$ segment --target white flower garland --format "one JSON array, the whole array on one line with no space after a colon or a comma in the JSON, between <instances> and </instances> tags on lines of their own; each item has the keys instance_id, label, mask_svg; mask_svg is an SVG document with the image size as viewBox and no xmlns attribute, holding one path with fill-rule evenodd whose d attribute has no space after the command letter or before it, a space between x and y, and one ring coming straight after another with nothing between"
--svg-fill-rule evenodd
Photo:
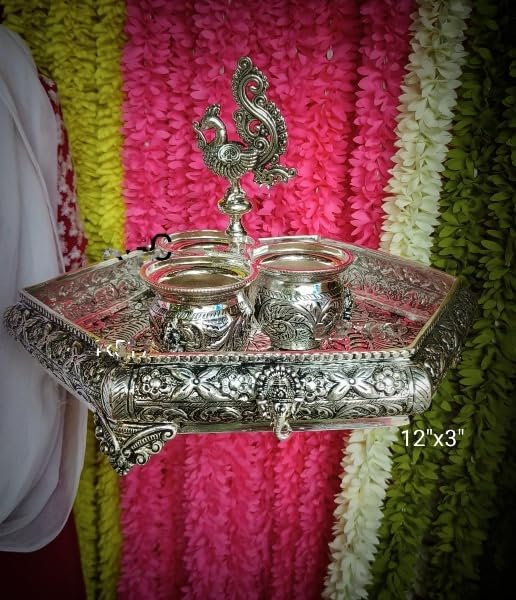
<instances>
[{"instance_id":1,"label":"white flower garland","mask_svg":"<svg viewBox=\"0 0 516 600\"><path fill-rule=\"evenodd\" d=\"M371 577L370 567L378 540L377 532L382 518L382 506L388 484L391 467L391 459L388 447L397 437L397 428L364 430L358 429L354 431L344 452L342 463L343 472L339 502L334 514L337 520L333 528L335 538L330 544L332 557L325 583L323 598L335 600L353 600L367 597L366 586L370 583Z\"/></svg>"},{"instance_id":2,"label":"white flower garland","mask_svg":"<svg viewBox=\"0 0 516 600\"><path fill-rule=\"evenodd\" d=\"M439 198L442 184L441 177L447 152L447 145L451 139L450 131L465 54L463 46L467 19L471 10L468 2L464 0L417 0L419 8L412 23L413 38L411 43L412 49L400 100L401 104L396 131L398 150L393 158L395 165L391 171L392 176L386 188L387 197L382 207L386 213L381 240L381 247L391 253L428 264L432 245L432 235L439 219Z\"/></svg>"},{"instance_id":3,"label":"white flower garland","mask_svg":"<svg viewBox=\"0 0 516 600\"><path fill-rule=\"evenodd\" d=\"M429 264L433 232L438 222L441 179L453 115L465 54L462 44L471 7L468 0L417 0L418 11L412 15L412 49L402 90L400 112L396 129L398 150L393 159L392 177L386 189L388 195L383 206L386 214L380 246L390 253ZM391 445L398 435L397 427L378 430L356 430L351 434L343 460L342 491L336 501L334 539L330 546L332 556L327 575L323 597L335 600L352 600L367 597L366 587L372 579L371 566L378 542L378 530L381 522L383 503L391 472Z\"/></svg>"}]
</instances>

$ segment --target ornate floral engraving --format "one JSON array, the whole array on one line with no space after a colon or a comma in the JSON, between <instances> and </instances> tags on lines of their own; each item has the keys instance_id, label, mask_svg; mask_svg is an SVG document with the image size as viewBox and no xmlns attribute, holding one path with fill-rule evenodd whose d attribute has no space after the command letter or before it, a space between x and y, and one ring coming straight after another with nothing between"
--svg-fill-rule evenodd
<instances>
[{"instance_id":1,"label":"ornate floral engraving","mask_svg":"<svg viewBox=\"0 0 516 600\"><path fill-rule=\"evenodd\" d=\"M434 389L439 385L447 369L457 356L461 345L472 322L475 304L472 294L467 288L462 287L457 292L455 296L441 314L439 319L428 332L414 359L421 363L430 375Z\"/></svg>"},{"instance_id":2,"label":"ornate floral engraving","mask_svg":"<svg viewBox=\"0 0 516 600\"><path fill-rule=\"evenodd\" d=\"M102 314L95 313L81 320L80 325L84 328L93 333L106 340L123 340L132 345L141 333L149 327L149 306L152 296L148 291L135 299L127 302L115 312L102 313ZM128 314L132 315L130 319L126 318Z\"/></svg>"},{"instance_id":3,"label":"ornate floral engraving","mask_svg":"<svg viewBox=\"0 0 516 600\"><path fill-rule=\"evenodd\" d=\"M309 403L326 400L328 382L323 372L316 372L305 375L302 379L304 400Z\"/></svg>"},{"instance_id":4,"label":"ornate floral engraving","mask_svg":"<svg viewBox=\"0 0 516 600\"><path fill-rule=\"evenodd\" d=\"M117 428L117 435L102 416L96 412L94 416L95 435L99 442L101 451L106 455L110 463L119 475L126 475L134 465L144 465L152 455L158 453L163 447L166 441L174 438L178 429L174 423L162 424L150 426L126 425Z\"/></svg>"},{"instance_id":5,"label":"ornate floral engraving","mask_svg":"<svg viewBox=\"0 0 516 600\"><path fill-rule=\"evenodd\" d=\"M145 373L141 379L141 390L143 394L148 395L154 400L159 399L161 395L167 397L171 394L173 387L173 378L163 370L162 371L156 368L151 371Z\"/></svg>"},{"instance_id":6,"label":"ornate floral engraving","mask_svg":"<svg viewBox=\"0 0 516 600\"><path fill-rule=\"evenodd\" d=\"M316 337L321 338L330 332L334 327L341 314L342 308L342 299L340 294L309 294L305 295L279 292L262 288L258 293L255 306L256 316L261 328L278 348L294 348L305 349L317 346Z\"/></svg>"},{"instance_id":7,"label":"ornate floral engraving","mask_svg":"<svg viewBox=\"0 0 516 600\"><path fill-rule=\"evenodd\" d=\"M215 311L209 307L202 308L170 305L157 298L153 302L150 307L150 322L156 338L160 340L164 350L170 352L184 352L229 351L244 348L251 333L251 325L252 311L246 300L241 296L239 301L235 301L231 304L220 304Z\"/></svg>"},{"instance_id":8,"label":"ornate floral engraving","mask_svg":"<svg viewBox=\"0 0 516 600\"><path fill-rule=\"evenodd\" d=\"M391 367L386 367L375 372L374 377L374 386L377 391L384 392L389 396L391 396L402 390L405 384L402 376L402 372Z\"/></svg>"},{"instance_id":9,"label":"ornate floral engraving","mask_svg":"<svg viewBox=\"0 0 516 600\"><path fill-rule=\"evenodd\" d=\"M93 343L80 338L73 330L57 320L50 318L39 313L27 304L21 302L7 310L4 316L4 323L10 333L48 370L66 387L92 406L101 407L100 393L101 385L104 378L117 364L107 355L96 357Z\"/></svg>"},{"instance_id":10,"label":"ornate floral engraving","mask_svg":"<svg viewBox=\"0 0 516 600\"><path fill-rule=\"evenodd\" d=\"M23 293L18 304L7 310L3 318L7 329L39 362L71 391L91 405L97 413L97 434L116 471L123 474L135 464L142 464L181 428L187 431L240 430L265 429L272 423L278 437L283 438L296 428L331 427L357 419L383 419L422 412L428 408L432 394L450 364L457 356L472 318L475 305L469 290L457 288L440 312L428 318L416 310L409 314L397 314L398 307L367 298L354 289L355 304L351 322L340 339L333 339L324 349L308 352L272 352L265 345L252 352L175 355L151 353L144 359L124 360L97 352L98 334L119 335L140 303L149 302L136 283L129 282L122 294L120 285L116 302L100 307L93 302L94 293L84 293L88 301L77 320L68 320L53 311L53 299L48 310L27 292ZM413 271L387 256L379 258L373 251L358 249L364 270L375 264L381 265L384 286L396 288L398 276L403 278L405 299L428 291L427 298L440 296L441 291L449 291L448 276L430 273L439 280L425 286L423 269ZM77 279L104 286L110 280L137 279L138 261L119 261L70 278L70 294L80 290ZM53 298L61 307L66 306L68 277L37 287L40 298ZM425 331L417 340L415 351L406 349L428 321ZM141 340L149 329L128 332ZM117 267L124 271L120 278L116 275Z\"/></svg>"},{"instance_id":11,"label":"ornate floral engraving","mask_svg":"<svg viewBox=\"0 0 516 600\"><path fill-rule=\"evenodd\" d=\"M368 381L371 377L374 371L374 365L367 367L360 367L350 373L341 373L335 372L330 375L330 380L336 383L331 389L328 395L329 401L338 401L343 399L347 394L351 392L363 398L371 398L376 396L374 386Z\"/></svg>"},{"instance_id":12,"label":"ornate floral engraving","mask_svg":"<svg viewBox=\"0 0 516 600\"><path fill-rule=\"evenodd\" d=\"M407 399L406 409L409 414L418 414L423 412L430 406L432 394L432 382L426 370L416 366L412 366L410 369L412 389Z\"/></svg>"},{"instance_id":13,"label":"ornate floral engraving","mask_svg":"<svg viewBox=\"0 0 516 600\"><path fill-rule=\"evenodd\" d=\"M135 401L144 401L149 395L149 388L154 385L154 396L150 395L152 400L164 403L182 401L186 399L209 399L222 401L228 399L220 391L216 379L219 369L215 367L196 372L189 369L180 367L174 368L160 367L152 369L144 366L137 374L138 378L136 384Z\"/></svg>"},{"instance_id":14,"label":"ornate floral engraving","mask_svg":"<svg viewBox=\"0 0 516 600\"><path fill-rule=\"evenodd\" d=\"M220 380L221 391L228 397L234 400L248 401L253 395L255 384L254 378L249 374L244 372L240 372L236 369L229 368L225 374L221 373Z\"/></svg>"},{"instance_id":15,"label":"ornate floral engraving","mask_svg":"<svg viewBox=\"0 0 516 600\"><path fill-rule=\"evenodd\" d=\"M373 258L369 252L357 252L354 248L355 260L342 275L344 283L365 296L394 303L407 310L411 310L417 314L427 317L435 310L446 295L453 279L444 273L429 270L387 255L376 254Z\"/></svg>"},{"instance_id":16,"label":"ornate floral engraving","mask_svg":"<svg viewBox=\"0 0 516 600\"><path fill-rule=\"evenodd\" d=\"M142 260L142 256L131 256L123 261L110 261L102 268L96 265L79 270L64 277L57 278L49 282L28 288L29 293L61 315L78 323L84 318L93 313L101 313L109 314L112 308L129 297L142 293L146 293L147 289L142 281L135 275Z\"/></svg>"}]
</instances>

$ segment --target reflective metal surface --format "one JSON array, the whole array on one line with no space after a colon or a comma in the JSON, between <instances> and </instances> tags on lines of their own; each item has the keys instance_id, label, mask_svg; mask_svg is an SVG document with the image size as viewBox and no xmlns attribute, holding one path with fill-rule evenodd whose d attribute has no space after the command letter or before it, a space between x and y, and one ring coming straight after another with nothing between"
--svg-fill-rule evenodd
<instances>
[{"instance_id":1,"label":"reflective metal surface","mask_svg":"<svg viewBox=\"0 0 516 600\"><path fill-rule=\"evenodd\" d=\"M228 254L214 255L192 255L178 254L167 260L156 260L145 263L140 270L140 276L156 294L149 308L150 324L156 347L164 351L179 352L183 351L194 352L233 350L244 350L250 336L253 310L247 296L248 289L255 277L256 271L250 263Z\"/></svg>"},{"instance_id":2,"label":"reflective metal surface","mask_svg":"<svg viewBox=\"0 0 516 600\"><path fill-rule=\"evenodd\" d=\"M221 231L215 230L195 230L175 233L168 235L169 240L164 237L158 237L156 244L157 248L170 256L170 253L203 251L218 252L234 251L235 249L233 242L229 235ZM254 244L254 240L248 237L241 239L240 250L237 248L236 254L241 254L248 255Z\"/></svg>"},{"instance_id":3,"label":"reflective metal surface","mask_svg":"<svg viewBox=\"0 0 516 600\"><path fill-rule=\"evenodd\" d=\"M151 254L133 253L120 260L109 260L21 291L18 303L6 312L4 322L10 333L51 373L73 393L87 401L96 413L96 433L107 456L118 473L125 473L136 464L142 464L178 433L265 430L272 428L280 439L297 430L376 426L407 421L405 416L424 411L448 367L457 358L472 317L475 304L469 291L455 278L418 264L381 253L318 237L261 239L262 252L280 242L325 243L338 252L343 249L351 252L355 259L341 274L342 285L351 290L354 300L350 322L339 324L317 349L305 351L274 350L266 333L255 328L246 351L172 352L157 348L149 323L149 309L155 297L138 273Z\"/></svg>"},{"instance_id":4,"label":"reflective metal surface","mask_svg":"<svg viewBox=\"0 0 516 600\"><path fill-rule=\"evenodd\" d=\"M264 251L256 250L254 258L259 274L256 283L255 315L262 330L269 338L274 348L296 350L306 350L316 348L320 345L342 320L349 320L352 301L350 291L342 282L341 275L354 258L348 251L315 242L296 242L292 241L269 245Z\"/></svg>"},{"instance_id":5,"label":"reflective metal surface","mask_svg":"<svg viewBox=\"0 0 516 600\"><path fill-rule=\"evenodd\" d=\"M230 185L224 196L219 202L219 209L231 219L226 232L234 244L240 244L248 237L241 221L242 216L251 210L252 206L240 183L240 179L248 172L254 172L254 182L270 186L280 181L286 182L297 173L294 169L279 165L279 158L285 152L287 145L287 132L284 119L275 104L267 99L265 93L269 85L265 76L253 63L249 57L242 57L238 61L232 81L232 90L234 99L239 108L233 115L236 129L242 141L228 141L227 136L227 129L220 117L221 106L217 104L208 106L201 120L193 124L199 148L203 154L204 162L211 171L229 181ZM204 133L211 129L215 134L210 142Z\"/></svg>"},{"instance_id":6,"label":"reflective metal surface","mask_svg":"<svg viewBox=\"0 0 516 600\"><path fill-rule=\"evenodd\" d=\"M268 81L246 56L239 60L231 85L238 109L233 116L241 141L229 141L218 104L210 105L194 128L207 167L231 184L218 206L231 219L226 232L202 231L157 235L152 240L168 258L140 250L22 290L17 304L6 311L3 322L9 331L64 387L87 402L95 413L95 435L117 473L126 474L134 465L143 464L178 433L273 430L280 441L296 430L372 427L406 423L408 415L424 412L449 365L457 359L476 305L469 291L455 278L424 266L377 252L311 236L250 240L240 220L252 207L239 181L246 173L253 172L255 183L269 185L292 178L296 171L278 164L288 142L285 122L277 107L265 97ZM255 282L255 263L261 271ZM213 140L205 133L214 130Z\"/></svg>"}]
</instances>

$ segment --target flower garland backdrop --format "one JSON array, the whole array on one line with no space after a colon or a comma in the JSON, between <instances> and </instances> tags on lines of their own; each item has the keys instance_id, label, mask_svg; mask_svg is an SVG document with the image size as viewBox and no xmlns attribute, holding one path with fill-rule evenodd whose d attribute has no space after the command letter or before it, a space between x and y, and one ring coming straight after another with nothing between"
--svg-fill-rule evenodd
<instances>
[{"instance_id":1,"label":"flower garland backdrop","mask_svg":"<svg viewBox=\"0 0 516 600\"><path fill-rule=\"evenodd\" d=\"M468 3L454 0L418 0L412 24L412 48L404 84L397 130L398 140L392 176L386 189L387 195L383 206L386 216L383 226L382 247L394 254L429 263L433 231L438 221L441 174L448 144L451 138L449 131L457 98L457 89L465 56L462 42L470 9ZM403 597L411 591L418 576L417 571L423 537L431 522L431 502L436 486L439 450L431 445L424 447L405 446L400 435L393 445L393 486L389 489L381 532L381 541L373 567L374 580L370 595L380 599ZM418 429L441 431L434 413L448 406L446 399L434 400L430 410L412 420L409 432ZM387 451L392 440L377 440Z\"/></svg>"},{"instance_id":2,"label":"flower garland backdrop","mask_svg":"<svg viewBox=\"0 0 516 600\"><path fill-rule=\"evenodd\" d=\"M361 42L361 63L358 69L359 79L356 106L354 148L350 157L351 218L353 243L375 249L379 246L381 226L383 218L384 189L387 183L394 153L396 137L395 126L400 94L400 86L403 78L408 57L410 37L409 33L410 15L413 9L413 0L383 0L369 0L362 3L360 9L363 26L363 34Z\"/></svg>"},{"instance_id":3,"label":"flower garland backdrop","mask_svg":"<svg viewBox=\"0 0 516 600\"><path fill-rule=\"evenodd\" d=\"M399 597L415 585L419 595L426 598L480 597L478 588L479 564L494 508L496 475L499 471L509 425L514 422L514 410L509 402L514 386L514 352L508 342L514 335L514 277L509 270L513 261L514 235L509 223L514 223L514 159L507 143L511 138L511 121L514 117L514 101L507 97L506 86L510 86L511 30L510 5L484 1L475 3L466 46L468 52L444 176L445 183L441 196L441 221L437 231L433 264L452 273L464 275L480 294L481 316L475 323L460 366L441 387L429 411L414 423L413 429L429 427L438 432L451 428L465 433L457 446L445 453L432 447L406 448L400 443L394 446L393 486L389 489L382 528L382 540L374 567L375 581L370 596L381 598ZM494 48L498 58L492 60L490 48Z\"/></svg>"},{"instance_id":4,"label":"flower garland backdrop","mask_svg":"<svg viewBox=\"0 0 516 600\"><path fill-rule=\"evenodd\" d=\"M88 241L87 254L92 260L100 260L105 247L123 247L123 207L121 191L120 133L121 86L119 65L125 5L115 0L86 0L71 7L65 0L4 0L3 4L5 24L25 38L38 62L38 66L57 83L71 146L71 152L77 176L77 199ZM74 509L81 550L81 556L88 598L111 598L115 596L120 548L120 530L118 508L118 479L99 450L90 423L84 468Z\"/></svg>"},{"instance_id":5,"label":"flower garland backdrop","mask_svg":"<svg viewBox=\"0 0 516 600\"><path fill-rule=\"evenodd\" d=\"M382 507L391 469L391 458L386 445L396 439L396 430L391 427L385 430L357 431L351 435L342 460L342 471L341 493L337 500L338 506L334 513L336 520L334 527L334 539L330 545L332 556L328 569L323 598L340 599L355 599L367 597L366 587L372 579L370 565L374 558L378 538L377 534L382 516Z\"/></svg>"},{"instance_id":6,"label":"flower garland backdrop","mask_svg":"<svg viewBox=\"0 0 516 600\"><path fill-rule=\"evenodd\" d=\"M349 223L343 219L347 205L346 163L349 158L361 30L356 2L279 2L265 5L254 1L233 11L222 2L169 4L152 1L128 3L126 30L128 38L123 57L124 89L124 153L128 247L147 242L152 234L165 230L224 227L224 219L214 206L225 190L225 183L207 172L192 134L191 121L200 116L208 103L219 101L228 116L234 105L228 81L240 55L247 54L268 74L274 99L287 119L290 143L286 163L296 163L301 174L290 186L276 186L267 194L257 194L256 210L246 222L253 236L311 232L349 238ZM189 437L169 446L141 472L122 481L123 563L119 589L121 597L211 597L282 598L290 594L303 597L319 597L327 561L327 546L331 536L333 498L338 489L339 459L345 436L340 432L305 434L280 445L268 434ZM154 481L172 482L179 467L182 480L155 495ZM135 571L134 565L142 562L155 568ZM161 533L157 548L154 541L158 527Z\"/></svg>"},{"instance_id":7,"label":"flower garland backdrop","mask_svg":"<svg viewBox=\"0 0 516 600\"><path fill-rule=\"evenodd\" d=\"M430 558L425 565L423 589L429 598L442 596L452 599L479 595L480 561L495 511L499 477L511 437L516 415L514 404L516 312L514 302L516 279L514 271L515 234L516 130L515 96L516 84L514 37L516 10L514 3L485 0L474 4L475 10L469 32L469 55L462 87L462 96L453 131L454 135L446 164L446 183L442 196L442 219L434 245L433 265L452 273L464 275L477 292L480 310L457 373L456 393L451 402L452 428L464 430L465 435L455 452L444 457L441 475L440 495L431 535L428 539ZM514 499L514 489L507 496Z\"/></svg>"},{"instance_id":8,"label":"flower garland backdrop","mask_svg":"<svg viewBox=\"0 0 516 600\"><path fill-rule=\"evenodd\" d=\"M408 57L410 37L409 32L410 14L413 7L411 1L391 3L372 0L361 5L363 32L360 51L363 59L358 70L361 77L357 94L355 126L357 134L353 140L356 144L351 157L352 218L354 241L377 249L379 242L383 197L395 149L395 121L404 69ZM331 544L331 559L325 584L324 598L357 598L365 596L365 586L371 581L370 564L374 556L383 502L390 469L388 446L395 436L393 431L381 432L356 430L351 433L348 449L343 452L341 491L336 500L334 540Z\"/></svg>"},{"instance_id":9,"label":"flower garland backdrop","mask_svg":"<svg viewBox=\"0 0 516 600\"><path fill-rule=\"evenodd\" d=\"M147 243L159 231L225 226L215 206L225 184L207 172L189 129L208 103L221 100L227 122L233 105L227 82L240 55L250 54L271 81L271 96L285 112L291 142L285 162L297 166L300 174L291 184L256 194L256 207L246 220L252 235L316 233L376 247L379 241L384 188L396 137L398 150L384 206L387 216L381 241L386 249L428 262L435 230L433 265L468 278L479 293L481 312L459 368L442 384L430 410L411 427L464 429L465 434L454 449L406 447L399 440L392 445L393 467L389 460L389 433L353 432L346 451L343 432L299 434L279 445L271 434L179 436L145 467L120 480L123 546L120 553L118 481L98 451L90 429L85 467L75 508L88 598L116 598L134 598L319 598L331 553L325 596L344 599L362 597L372 573L371 598L400 598L414 590L424 598L476 597L479 577L488 568L493 581L510 565L500 549L511 551L509 486L516 472L510 432L516 425L516 411L509 401L514 388L515 287L514 187L516 182L514 7L509 1L477 0L466 42L468 53L458 105L454 108L464 54L461 45L469 8L464 0L419 0L412 31L405 30L411 3L379 0L250 2L237 6L215 1L121 0L89 0L71 5L64 0L2 0L4 22L27 40L39 66L58 83L77 173L78 202L85 224L90 259L100 259L104 247L130 248ZM393 121L404 53L410 34L412 49L397 131ZM382 496L390 479L372 572ZM340 482L331 548L332 513ZM122 202L120 148L125 169ZM123 109L123 146L119 130ZM453 117L453 140L447 132Z\"/></svg>"}]
</instances>

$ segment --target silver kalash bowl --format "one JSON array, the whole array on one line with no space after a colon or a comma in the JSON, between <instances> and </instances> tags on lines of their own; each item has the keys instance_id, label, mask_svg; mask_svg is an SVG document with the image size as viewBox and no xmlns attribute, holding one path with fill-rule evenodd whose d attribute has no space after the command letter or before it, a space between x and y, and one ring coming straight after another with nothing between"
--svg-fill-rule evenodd
<instances>
[{"instance_id":1,"label":"silver kalash bowl","mask_svg":"<svg viewBox=\"0 0 516 600\"><path fill-rule=\"evenodd\" d=\"M140 276L156 294L150 306L149 315L151 328L156 345L163 351L188 352L228 351L245 349L250 335L253 310L248 297L249 287L255 278L256 270L249 262L232 255L184 255L178 254L166 260L154 260L142 265Z\"/></svg>"},{"instance_id":2,"label":"silver kalash bowl","mask_svg":"<svg viewBox=\"0 0 516 600\"><path fill-rule=\"evenodd\" d=\"M292 241L273 244L260 249L255 254L255 262L258 272L254 305L255 315L263 332L267 334L275 348L289 350L308 350L318 347L322 339L330 335L340 321L349 319L352 302L350 291L342 282L342 272L353 262L353 256L346 250L315 242Z\"/></svg>"}]
</instances>

